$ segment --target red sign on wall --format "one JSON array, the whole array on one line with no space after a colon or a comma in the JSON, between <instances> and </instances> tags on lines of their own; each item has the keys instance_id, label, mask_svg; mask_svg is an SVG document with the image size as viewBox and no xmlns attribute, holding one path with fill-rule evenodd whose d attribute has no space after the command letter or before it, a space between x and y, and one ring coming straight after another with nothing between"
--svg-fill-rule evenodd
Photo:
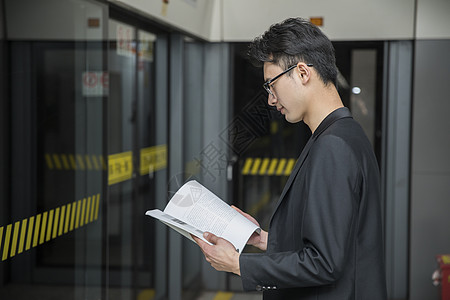
<instances>
[{"instance_id":1,"label":"red sign on wall","mask_svg":"<svg viewBox=\"0 0 450 300\"><path fill-rule=\"evenodd\" d=\"M82 73L82 94L87 97L106 96L108 95L109 87L109 76L108 72L101 71L99 72L87 71Z\"/></svg>"}]
</instances>

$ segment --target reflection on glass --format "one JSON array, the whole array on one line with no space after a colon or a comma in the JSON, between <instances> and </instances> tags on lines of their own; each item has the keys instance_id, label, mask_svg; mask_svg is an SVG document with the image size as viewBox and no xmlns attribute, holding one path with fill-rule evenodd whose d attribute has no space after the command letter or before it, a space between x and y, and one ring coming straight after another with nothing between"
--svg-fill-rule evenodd
<instances>
[{"instance_id":1,"label":"reflection on glass","mask_svg":"<svg viewBox=\"0 0 450 300\"><path fill-rule=\"evenodd\" d=\"M352 93L356 95L360 94L361 92L361 88L357 87L353 87L352 89Z\"/></svg>"},{"instance_id":2,"label":"reflection on glass","mask_svg":"<svg viewBox=\"0 0 450 300\"><path fill-rule=\"evenodd\" d=\"M351 78L352 93L350 96L350 107L353 116L361 125L372 144L375 145L375 132L376 94L377 56L375 49L356 49L352 51Z\"/></svg>"}]
</instances>

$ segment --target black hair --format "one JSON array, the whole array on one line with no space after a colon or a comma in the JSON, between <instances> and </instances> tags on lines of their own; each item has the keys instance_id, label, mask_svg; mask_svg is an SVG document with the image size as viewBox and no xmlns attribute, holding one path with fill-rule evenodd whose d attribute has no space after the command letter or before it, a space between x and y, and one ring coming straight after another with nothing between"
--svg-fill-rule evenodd
<instances>
[{"instance_id":1,"label":"black hair","mask_svg":"<svg viewBox=\"0 0 450 300\"><path fill-rule=\"evenodd\" d=\"M257 66L261 66L266 62L271 62L285 69L300 62L312 64L321 79L325 84L332 83L337 87L337 71L334 48L331 42L319 28L303 18L289 18L279 23L271 25L269 29L262 35L254 39L250 45L248 51L249 58L253 65Z\"/></svg>"}]
</instances>

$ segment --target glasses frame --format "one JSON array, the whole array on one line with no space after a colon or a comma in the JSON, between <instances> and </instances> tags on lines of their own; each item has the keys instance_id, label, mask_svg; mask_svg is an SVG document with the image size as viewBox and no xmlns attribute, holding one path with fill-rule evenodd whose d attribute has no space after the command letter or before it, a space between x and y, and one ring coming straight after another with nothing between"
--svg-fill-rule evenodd
<instances>
[{"instance_id":1,"label":"glasses frame","mask_svg":"<svg viewBox=\"0 0 450 300\"><path fill-rule=\"evenodd\" d=\"M296 64L289 67L285 70L273 78L268 80L263 84L263 88L271 95L274 97L276 97L275 96L271 90L271 85L278 79L285 74L290 71L298 65ZM311 67L314 65L312 64L305 64L309 67Z\"/></svg>"}]
</instances>

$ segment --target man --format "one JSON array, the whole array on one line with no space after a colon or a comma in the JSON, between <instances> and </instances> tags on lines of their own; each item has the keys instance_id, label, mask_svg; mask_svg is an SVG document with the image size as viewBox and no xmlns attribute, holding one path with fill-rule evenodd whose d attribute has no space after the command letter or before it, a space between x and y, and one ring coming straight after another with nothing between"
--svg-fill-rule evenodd
<instances>
[{"instance_id":1,"label":"man","mask_svg":"<svg viewBox=\"0 0 450 300\"><path fill-rule=\"evenodd\" d=\"M230 243L211 234L204 234L212 246L196 238L207 260L217 270L233 272L241 276L244 290L263 290L263 299L365 299L386 299L386 294L380 199L379 168L371 145L360 126L354 121L348 109L344 107L336 88L337 71L333 46L326 36L315 26L301 18L290 18L281 23L272 25L261 37L255 39L248 50L252 60L263 65L265 82L264 87L268 93L268 103L282 113L288 122L305 122L311 130L312 135L302 152L286 184L271 218L268 231L253 235L247 243L266 251L258 254L238 254ZM252 217L237 209L242 214L257 224Z\"/></svg>"}]
</instances>

